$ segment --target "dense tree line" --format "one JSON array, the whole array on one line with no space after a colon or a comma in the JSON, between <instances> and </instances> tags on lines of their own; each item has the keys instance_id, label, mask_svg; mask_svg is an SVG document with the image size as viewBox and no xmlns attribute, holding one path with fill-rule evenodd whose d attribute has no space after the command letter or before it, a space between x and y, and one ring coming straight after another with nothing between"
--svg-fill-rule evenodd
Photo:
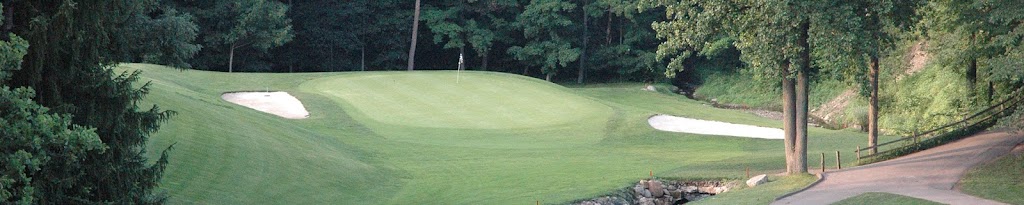
<instances>
[{"instance_id":1,"label":"dense tree line","mask_svg":"<svg viewBox=\"0 0 1024 205\"><path fill-rule=\"evenodd\" d=\"M415 56L415 70L456 69L459 56L464 56L467 69L509 72L565 81L653 80L661 78L665 66L653 56L658 43L649 24L665 16L657 12L640 13L635 0L442 0L422 2ZM415 8L412 2L389 0L380 1L360 0L349 1L221 0L209 1L173 0L164 2L165 6L190 15L199 26L199 34L195 42L203 46L198 55L183 66L205 70L275 72L398 70L407 68Z\"/></svg>"}]
</instances>

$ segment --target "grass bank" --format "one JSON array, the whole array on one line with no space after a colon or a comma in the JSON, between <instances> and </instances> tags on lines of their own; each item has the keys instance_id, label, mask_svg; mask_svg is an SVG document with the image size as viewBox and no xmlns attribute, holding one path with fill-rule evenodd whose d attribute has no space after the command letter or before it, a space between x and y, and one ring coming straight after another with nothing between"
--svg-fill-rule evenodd
<instances>
[{"instance_id":1,"label":"grass bank","mask_svg":"<svg viewBox=\"0 0 1024 205\"><path fill-rule=\"evenodd\" d=\"M998 201L1010 204L1024 204L1024 173L1021 172L1024 170L1024 153L1019 153L1006 155L994 161L974 168L967 173L961 182L961 191L979 197Z\"/></svg>"},{"instance_id":2,"label":"grass bank","mask_svg":"<svg viewBox=\"0 0 1024 205\"><path fill-rule=\"evenodd\" d=\"M817 180L817 177L810 175L798 175L794 176L777 177L773 176L769 177L770 183L764 184L756 187L740 189L728 192L699 201L697 201L693 204L768 204L774 201L776 197L802 189Z\"/></svg>"},{"instance_id":3,"label":"grass bank","mask_svg":"<svg viewBox=\"0 0 1024 205\"><path fill-rule=\"evenodd\" d=\"M675 95L641 91L641 84L609 84L570 88L513 75L482 72L463 72L457 84L455 71L313 73L285 74L226 73L186 70L146 64L125 64L117 70L143 70L142 80L153 83L144 103L179 112L149 141L150 150L156 150L176 143L160 188L169 192L172 204L409 204L415 203L488 204L563 203L610 193L653 173L660 178L742 178L747 167L757 173L776 173L785 168L781 140L754 139L661 132L648 127L646 118L656 113L780 128L781 123L738 111L718 109ZM311 114L308 119L289 120L230 103L219 98L222 93L255 90L286 91L300 99ZM863 144L864 134L850 131L811 128L808 153L830 153ZM853 162L853 156L844 156L845 165Z\"/></svg>"}]
</instances>

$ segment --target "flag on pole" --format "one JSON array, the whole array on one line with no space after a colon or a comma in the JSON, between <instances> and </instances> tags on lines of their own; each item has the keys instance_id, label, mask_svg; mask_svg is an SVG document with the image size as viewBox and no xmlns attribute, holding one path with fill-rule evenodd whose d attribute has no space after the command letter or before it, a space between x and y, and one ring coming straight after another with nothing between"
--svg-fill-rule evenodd
<instances>
[{"instance_id":1,"label":"flag on pole","mask_svg":"<svg viewBox=\"0 0 1024 205\"><path fill-rule=\"evenodd\" d=\"M463 69L464 60L463 59L463 54L460 53L458 62L457 73L457 83L459 83L461 76L461 72Z\"/></svg>"}]
</instances>

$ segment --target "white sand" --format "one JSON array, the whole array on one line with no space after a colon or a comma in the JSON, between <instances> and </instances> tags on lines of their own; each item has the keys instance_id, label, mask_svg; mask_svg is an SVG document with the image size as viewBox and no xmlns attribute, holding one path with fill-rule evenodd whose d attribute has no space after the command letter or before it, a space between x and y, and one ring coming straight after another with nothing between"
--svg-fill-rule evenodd
<instances>
[{"instance_id":1,"label":"white sand","mask_svg":"<svg viewBox=\"0 0 1024 205\"><path fill-rule=\"evenodd\" d=\"M307 118L309 114L300 101L296 98L286 92L235 92L233 93L226 93L222 95L223 99L233 103L248 107L260 111L272 114L289 119L302 119Z\"/></svg>"},{"instance_id":2,"label":"white sand","mask_svg":"<svg viewBox=\"0 0 1024 205\"><path fill-rule=\"evenodd\" d=\"M761 127L749 125L736 124L714 121L700 120L673 116L665 115L656 115L649 118L648 121L653 128L664 131L711 135L729 136L755 138L772 139L784 139L784 132L782 129Z\"/></svg>"}]
</instances>

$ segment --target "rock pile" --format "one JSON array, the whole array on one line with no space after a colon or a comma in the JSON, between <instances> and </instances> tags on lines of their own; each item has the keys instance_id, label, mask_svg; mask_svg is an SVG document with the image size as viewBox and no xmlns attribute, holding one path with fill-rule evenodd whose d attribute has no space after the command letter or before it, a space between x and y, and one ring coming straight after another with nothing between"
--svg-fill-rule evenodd
<instances>
[{"instance_id":1,"label":"rock pile","mask_svg":"<svg viewBox=\"0 0 1024 205\"><path fill-rule=\"evenodd\" d=\"M630 200L617 197L602 197L577 203L581 205L621 205L626 204L649 205L660 205L683 204L688 202L700 200L707 197L729 191L730 189L738 186L739 182L703 181L690 182L684 181L641 180L625 192L632 196Z\"/></svg>"}]
</instances>

